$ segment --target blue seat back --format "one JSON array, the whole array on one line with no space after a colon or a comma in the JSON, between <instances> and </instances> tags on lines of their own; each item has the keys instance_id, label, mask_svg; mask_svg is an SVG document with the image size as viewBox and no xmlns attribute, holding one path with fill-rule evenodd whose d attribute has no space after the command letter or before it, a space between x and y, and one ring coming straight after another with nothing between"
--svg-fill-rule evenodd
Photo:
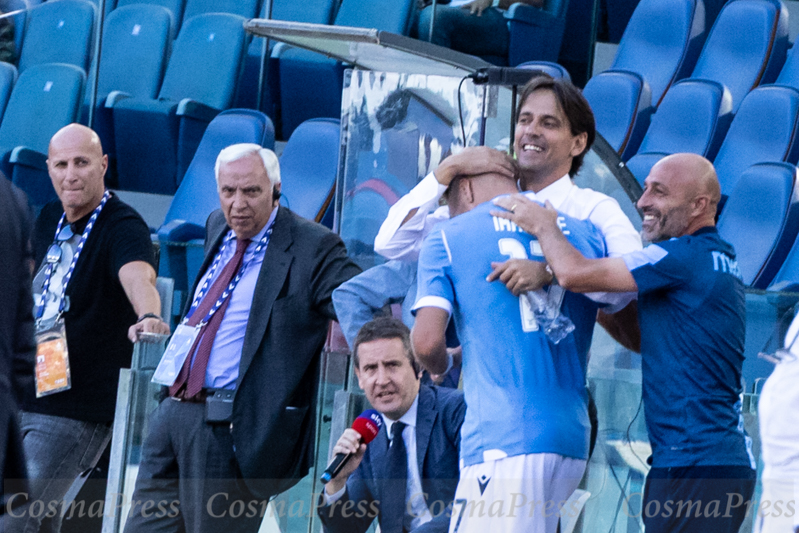
<instances>
[{"instance_id":1,"label":"blue seat back","mask_svg":"<svg viewBox=\"0 0 799 533\"><path fill-rule=\"evenodd\" d=\"M295 0L273 0L272 9L272 19L278 20L324 24L331 24L334 20L339 2L332 0L309 0L302 2L298 2ZM261 17L265 17L266 2L265 1L261 11Z\"/></svg>"},{"instance_id":2,"label":"blue seat back","mask_svg":"<svg viewBox=\"0 0 799 533\"><path fill-rule=\"evenodd\" d=\"M199 15L190 19L185 22L175 43L159 94L159 99L164 100L178 101L185 98L190 98L217 109L225 109L229 107L235 92L235 86L245 48L245 32L243 28L244 19L236 15L216 13Z\"/></svg>"},{"instance_id":3,"label":"blue seat back","mask_svg":"<svg viewBox=\"0 0 799 533\"><path fill-rule=\"evenodd\" d=\"M785 62L774 84L790 86L799 89L799 48L795 44L787 54Z\"/></svg>"},{"instance_id":4,"label":"blue seat back","mask_svg":"<svg viewBox=\"0 0 799 533\"><path fill-rule=\"evenodd\" d=\"M665 96L652 118L646 134L637 153L657 152L671 154L682 152L696 153L712 160L716 155L732 119L732 97L728 90L718 82L688 79L675 83Z\"/></svg>"},{"instance_id":5,"label":"blue seat back","mask_svg":"<svg viewBox=\"0 0 799 533\"><path fill-rule=\"evenodd\" d=\"M2 118L5 109L18 76L16 67L8 63L0 62L0 118Z\"/></svg>"},{"instance_id":6,"label":"blue seat back","mask_svg":"<svg viewBox=\"0 0 799 533\"><path fill-rule=\"evenodd\" d=\"M402 35L407 35L410 29L412 18L416 4L415 0L372 0L365 2L358 0L343 0L336 16L334 24L338 26L346 26L372 28L382 31L386 31Z\"/></svg>"},{"instance_id":7,"label":"blue seat back","mask_svg":"<svg viewBox=\"0 0 799 533\"><path fill-rule=\"evenodd\" d=\"M20 73L35 65L51 63L64 63L78 66L86 72L92 56L93 34L96 10L93 4L84 0L61 0L44 3L31 9L28 13L24 39L18 65Z\"/></svg>"},{"instance_id":8,"label":"blue seat back","mask_svg":"<svg viewBox=\"0 0 799 533\"><path fill-rule=\"evenodd\" d=\"M568 81L572 81L569 72L562 66L554 62L542 61L528 61L517 65L516 68L518 68L541 71L556 79L564 79Z\"/></svg>"},{"instance_id":9,"label":"blue seat back","mask_svg":"<svg viewBox=\"0 0 799 533\"><path fill-rule=\"evenodd\" d=\"M766 289L781 267L799 232L799 200L796 189L797 170L794 165L783 163L765 163L752 166L743 173L734 188L719 220L718 229L722 238L733 245L737 254L737 262L743 276L744 283L758 289Z\"/></svg>"},{"instance_id":10,"label":"blue seat back","mask_svg":"<svg viewBox=\"0 0 799 533\"><path fill-rule=\"evenodd\" d=\"M721 186L722 194L730 195L742 173L751 166L757 163L790 161L795 162L795 145L797 122L799 115L799 91L790 87L772 86L766 86L758 88L747 95L732 123L714 162Z\"/></svg>"},{"instance_id":11,"label":"blue seat back","mask_svg":"<svg viewBox=\"0 0 799 533\"><path fill-rule=\"evenodd\" d=\"M83 95L85 75L82 69L73 65L61 64L44 64L30 67L20 75L11 94L0 129L0 152L5 153L18 146L24 146L43 153L47 152L50 139L60 128L76 120Z\"/></svg>"},{"instance_id":12,"label":"blue seat back","mask_svg":"<svg viewBox=\"0 0 799 533\"><path fill-rule=\"evenodd\" d=\"M159 5L169 10L173 18L174 29L175 35L180 30L183 19L186 0L117 0L117 9L130 5L143 4L150 4Z\"/></svg>"},{"instance_id":13,"label":"blue seat back","mask_svg":"<svg viewBox=\"0 0 799 533\"><path fill-rule=\"evenodd\" d=\"M310 220L321 222L327 210L331 205L337 176L340 145L340 123L339 119L319 118L305 121L295 129L285 146L280 160L282 188L281 203L296 213Z\"/></svg>"},{"instance_id":14,"label":"blue seat back","mask_svg":"<svg viewBox=\"0 0 799 533\"><path fill-rule=\"evenodd\" d=\"M274 149L274 128L270 119L259 111L243 109L232 109L219 114L210 122L188 169L175 194L165 219L166 224L178 220L185 221L192 225L200 235L204 235L205 221L212 211L220 207L215 178L214 170L216 159L222 149L236 143L255 143L270 149Z\"/></svg>"},{"instance_id":15,"label":"blue seat back","mask_svg":"<svg viewBox=\"0 0 799 533\"><path fill-rule=\"evenodd\" d=\"M688 76L695 64L704 42L705 32L705 12L702 0L641 0L627 26L619 44L611 69L637 72L647 81L651 89L653 106L657 106L668 89L674 81Z\"/></svg>"},{"instance_id":16,"label":"blue seat back","mask_svg":"<svg viewBox=\"0 0 799 533\"><path fill-rule=\"evenodd\" d=\"M98 99L103 98L113 91L121 91L134 97L155 98L160 87L172 38L172 15L165 7L155 5L138 4L118 8L111 13L105 23L97 89Z\"/></svg>"},{"instance_id":17,"label":"blue seat back","mask_svg":"<svg viewBox=\"0 0 799 533\"><path fill-rule=\"evenodd\" d=\"M594 113L597 130L621 156L623 161L629 159L636 151L647 128L651 111L651 94L648 84L638 73L620 71L605 71L593 77L584 88L583 93Z\"/></svg>"},{"instance_id":18,"label":"blue seat back","mask_svg":"<svg viewBox=\"0 0 799 533\"><path fill-rule=\"evenodd\" d=\"M183 18L186 21L195 16L207 13L226 13L238 15L248 19L255 17L259 6L259 0L186 0Z\"/></svg>"},{"instance_id":19,"label":"blue seat back","mask_svg":"<svg viewBox=\"0 0 799 533\"><path fill-rule=\"evenodd\" d=\"M652 168L659 160L671 154L668 153L657 152L649 152L645 153L639 153L630 158L626 163L626 167L633 175L642 187L644 186L644 182Z\"/></svg>"},{"instance_id":20,"label":"blue seat back","mask_svg":"<svg viewBox=\"0 0 799 533\"><path fill-rule=\"evenodd\" d=\"M759 84L774 82L785 60L788 42L787 10L780 0L736 0L727 3L721 11L710 33L691 77L718 81L730 90L733 100L733 112L737 111L745 95Z\"/></svg>"}]
</instances>

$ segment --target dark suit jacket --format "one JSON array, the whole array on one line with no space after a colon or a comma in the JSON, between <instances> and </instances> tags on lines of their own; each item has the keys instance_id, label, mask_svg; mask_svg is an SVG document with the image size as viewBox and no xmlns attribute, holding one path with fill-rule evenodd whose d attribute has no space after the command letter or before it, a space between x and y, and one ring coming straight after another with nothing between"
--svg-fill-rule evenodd
<instances>
[{"instance_id":1,"label":"dark suit jacket","mask_svg":"<svg viewBox=\"0 0 799 533\"><path fill-rule=\"evenodd\" d=\"M33 326L31 284L32 253L30 245L31 219L27 198L0 173L0 303L0 396L0 471L3 481L0 491L0 515L6 510L6 497L18 491L24 491L25 466L17 420L17 407L23 390L31 385L34 365L35 347L33 340Z\"/></svg>"},{"instance_id":2,"label":"dark suit jacket","mask_svg":"<svg viewBox=\"0 0 799 533\"><path fill-rule=\"evenodd\" d=\"M459 459L460 429L463 422L466 409L462 393L456 390L423 385L420 389L417 416L416 435L417 461L426 502L433 516L433 520L416 529L414 533L447 533L449 525L450 511L449 507L454 497L459 477ZM318 513L327 533L361 533L366 531L374 519L374 513L383 497L381 480L385 479L386 455L388 447L388 438L384 426L377 437L368 446L362 462L348 480L345 493L341 500L329 506L320 507ZM346 517L342 511L348 499L352 502ZM383 515L378 515L379 522Z\"/></svg>"},{"instance_id":3,"label":"dark suit jacket","mask_svg":"<svg viewBox=\"0 0 799 533\"><path fill-rule=\"evenodd\" d=\"M236 457L245 482L257 497L265 498L288 488L307 473L313 459L316 400L319 376L320 358L330 319L336 319L330 293L337 287L361 271L348 257L346 248L338 236L322 226L304 219L282 206L277 213L273 230L256 286L244 340L233 406L232 431ZM198 280L209 266L224 236L229 230L221 210L210 214L206 227L206 255Z\"/></svg>"}]
</instances>

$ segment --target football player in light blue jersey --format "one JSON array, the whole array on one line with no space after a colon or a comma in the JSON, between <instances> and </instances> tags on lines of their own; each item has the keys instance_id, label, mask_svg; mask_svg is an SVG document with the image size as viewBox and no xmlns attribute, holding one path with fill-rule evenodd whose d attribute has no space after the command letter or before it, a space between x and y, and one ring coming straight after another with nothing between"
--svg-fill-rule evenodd
<instances>
[{"instance_id":1,"label":"football player in light blue jersey","mask_svg":"<svg viewBox=\"0 0 799 533\"><path fill-rule=\"evenodd\" d=\"M516 193L515 183L499 174L487 174L454 180L446 197L453 219L440 223L426 239L419 258L419 280L413 341L418 359L432 372L444 371L446 364L444 333L451 315L463 347L463 375L467 412L461 435L461 475L450 531L556 531L559 511L581 480L588 455L589 427L585 381L586 358L599 303L577 294L564 293L561 309L577 328L556 345L550 341L535 320L534 311L525 296L514 296L503 284L486 281L492 270L491 263L514 258L539 260L541 276L548 276L537 240L514 223L489 214L496 207L489 201L498 195ZM557 219L563 234L587 257L605 257L605 240L592 222L561 215Z\"/></svg>"},{"instance_id":2,"label":"football player in light blue jersey","mask_svg":"<svg viewBox=\"0 0 799 533\"><path fill-rule=\"evenodd\" d=\"M720 237L714 223L721 190L712 163L695 154L676 154L660 160L649 173L638 206L644 214L643 235L654 244L621 257L592 260L573 247L558 231L558 213L519 196L499 199L496 204L510 211L496 210L496 216L509 219L537 236L549 263L563 286L575 291L638 291L641 335L643 403L652 451L652 467L647 477L643 506L643 518L647 533L737 533L749 509L755 482L755 463L751 451L751 440L744 430L740 399L745 327L745 292L734 248ZM679 512L679 502L700 502L701 510Z\"/></svg>"}]
</instances>

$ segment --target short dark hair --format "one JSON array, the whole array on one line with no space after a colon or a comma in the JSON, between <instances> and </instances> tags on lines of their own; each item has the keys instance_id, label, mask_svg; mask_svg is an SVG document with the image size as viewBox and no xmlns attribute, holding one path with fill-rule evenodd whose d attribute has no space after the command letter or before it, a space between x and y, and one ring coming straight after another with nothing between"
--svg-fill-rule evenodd
<instances>
[{"instance_id":1,"label":"short dark hair","mask_svg":"<svg viewBox=\"0 0 799 533\"><path fill-rule=\"evenodd\" d=\"M388 316L383 316L376 318L362 326L357 335L354 344L352 352L355 368L359 368L359 359L358 350L361 344L382 339L399 339L402 343L404 352L412 367L415 373L418 373L420 369L413 352L410 337L410 330L401 320Z\"/></svg>"},{"instance_id":2,"label":"short dark hair","mask_svg":"<svg viewBox=\"0 0 799 533\"><path fill-rule=\"evenodd\" d=\"M549 90L554 94L569 123L571 133L574 137L586 132L587 136L586 147L582 153L573 158L569 173L572 178L579 170L583 162L585 154L589 151L594 142L596 135L596 128L594 115L590 106L580 90L567 80L553 78L547 75L541 75L533 78L522 89L517 109L517 121L521 111L522 107L529 96L536 91L543 90Z\"/></svg>"}]
</instances>

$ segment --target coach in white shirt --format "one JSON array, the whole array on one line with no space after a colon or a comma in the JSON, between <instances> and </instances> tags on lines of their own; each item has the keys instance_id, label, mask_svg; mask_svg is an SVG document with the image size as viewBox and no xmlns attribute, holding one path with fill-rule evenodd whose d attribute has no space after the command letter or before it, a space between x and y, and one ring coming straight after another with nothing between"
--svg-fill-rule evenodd
<instances>
[{"instance_id":1,"label":"coach in white shirt","mask_svg":"<svg viewBox=\"0 0 799 533\"><path fill-rule=\"evenodd\" d=\"M642 248L641 238L615 199L593 190L578 187L570 180L578 171L595 138L595 120L589 105L579 90L567 81L540 76L531 80L521 91L513 149L517 155L520 189L535 192L537 200L547 201L564 214L593 222L604 235L609 257L616 257ZM471 147L444 159L438 168L392 206L375 240L375 251L387 258L410 261L417 260L423 239L438 222L450 218L447 206L437 207L444 191L456 176L493 172L514 176L516 169L513 160L505 153L486 147ZM552 280L543 263L520 259L511 259L503 263L496 263L488 281L499 279L515 294L536 289ZM615 324L636 322L636 309L629 305L617 321L612 321L606 313L599 313L600 323L628 347L636 348L638 338L624 338L625 334L637 337L636 331L621 331ZM604 311L618 311L634 298L634 294L615 295L612 305ZM607 298L596 298L606 303Z\"/></svg>"}]
</instances>

